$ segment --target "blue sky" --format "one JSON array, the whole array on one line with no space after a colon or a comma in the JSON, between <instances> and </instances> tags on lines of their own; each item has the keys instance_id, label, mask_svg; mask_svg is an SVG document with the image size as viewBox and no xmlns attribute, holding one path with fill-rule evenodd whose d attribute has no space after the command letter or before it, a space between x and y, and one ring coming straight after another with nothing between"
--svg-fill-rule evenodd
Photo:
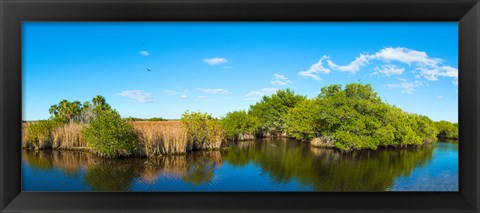
<instances>
[{"instance_id":1,"label":"blue sky","mask_svg":"<svg viewBox=\"0 0 480 213\"><path fill-rule=\"evenodd\" d=\"M111 105L120 112L122 116L177 118L186 110L207 112L218 117L234 110L247 109L264 95L269 95L277 89L291 88L297 93L311 97L315 97L323 86L356 82L370 83L384 100L409 112L426 115L435 120L458 121L458 30L456 22L394 23L283 23L163 22L136 23L132 22L104 23L60 22L23 22L23 120L45 119L49 117L48 108L63 99L86 101L99 94L104 96Z\"/></svg>"}]
</instances>

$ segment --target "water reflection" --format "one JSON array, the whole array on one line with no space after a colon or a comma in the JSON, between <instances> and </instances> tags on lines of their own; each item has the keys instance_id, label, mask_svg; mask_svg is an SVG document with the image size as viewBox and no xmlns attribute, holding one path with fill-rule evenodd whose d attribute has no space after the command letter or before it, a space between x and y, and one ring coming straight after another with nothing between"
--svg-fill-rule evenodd
<instances>
[{"instance_id":1,"label":"water reflection","mask_svg":"<svg viewBox=\"0 0 480 213\"><path fill-rule=\"evenodd\" d=\"M409 177L413 171L428 167L434 156L434 151L445 152L457 151L455 143L450 146L441 146L431 145L401 150L385 149L374 151L363 151L344 153L328 149L315 148L308 145L286 140L265 140L242 142L227 149L181 155L166 156L148 159L143 158L111 159L98 158L86 152L63 151L23 151L24 184L23 191L43 191L51 188L36 182L47 182L59 184L54 190L95 191L176 191L239 191L249 191L256 188L263 189L267 184L269 189L276 191L287 189L296 191L303 190L328 191L384 191L394 188L395 179ZM234 175L239 174L247 178L239 178ZM258 177L262 181L251 181ZM434 169L443 169L437 165ZM74 184L77 179L82 180Z\"/></svg>"}]
</instances>

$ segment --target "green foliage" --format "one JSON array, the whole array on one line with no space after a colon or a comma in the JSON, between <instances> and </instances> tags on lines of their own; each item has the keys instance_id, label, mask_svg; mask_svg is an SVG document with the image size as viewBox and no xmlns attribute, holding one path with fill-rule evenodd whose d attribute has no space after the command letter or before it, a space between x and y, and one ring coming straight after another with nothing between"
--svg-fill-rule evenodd
<instances>
[{"instance_id":1,"label":"green foliage","mask_svg":"<svg viewBox=\"0 0 480 213\"><path fill-rule=\"evenodd\" d=\"M255 129L257 125L257 121L256 118L251 116L246 112L242 110L243 111L235 111L227 113L225 117L221 119L220 125L223 129L225 137L231 140L238 140L240 134L248 134L252 135L255 133Z\"/></svg>"},{"instance_id":2,"label":"green foliage","mask_svg":"<svg viewBox=\"0 0 480 213\"><path fill-rule=\"evenodd\" d=\"M285 117L285 122L288 135L296 139L301 140L309 140L317 136L318 131L317 128L317 124L319 120L319 103L318 99L308 100L310 99L306 99L299 102L295 107L290 109Z\"/></svg>"},{"instance_id":3,"label":"green foliage","mask_svg":"<svg viewBox=\"0 0 480 213\"><path fill-rule=\"evenodd\" d=\"M353 83L346 85L345 90L339 85L332 85L322 88L319 96L315 99L302 101L296 106L288 111L286 122L287 129L290 136L300 140L310 140L315 137L325 137L332 138L335 142L335 147L344 151L364 149L377 149L378 146L396 146L417 145L436 140L435 129L432 122L428 117L404 112L400 109L383 102L377 94L369 84Z\"/></svg>"},{"instance_id":4,"label":"green foliage","mask_svg":"<svg viewBox=\"0 0 480 213\"><path fill-rule=\"evenodd\" d=\"M439 138L458 138L458 123L453 123L446 121L441 121L437 122L434 122L437 132Z\"/></svg>"},{"instance_id":5,"label":"green foliage","mask_svg":"<svg viewBox=\"0 0 480 213\"><path fill-rule=\"evenodd\" d=\"M290 88L285 90L279 90L274 94L270 96L264 96L261 101L254 105L250 106L249 114L255 117L259 121L257 129L261 133L268 133L274 135L278 135L283 133L286 131L285 122L285 117L289 109L295 107L297 103L307 98L303 96L297 95Z\"/></svg>"},{"instance_id":6,"label":"green foliage","mask_svg":"<svg viewBox=\"0 0 480 213\"><path fill-rule=\"evenodd\" d=\"M49 108L49 112L52 116L52 120L63 123L71 123L76 122L89 123L97 113L104 111L111 110L110 104L108 104L103 96L98 95L92 99L92 102L84 102L83 105L78 101L69 102L68 100L62 100L57 104L53 105Z\"/></svg>"},{"instance_id":7,"label":"green foliage","mask_svg":"<svg viewBox=\"0 0 480 213\"><path fill-rule=\"evenodd\" d=\"M192 112L186 111L181 117L181 122L183 126L186 130L189 138L192 142L197 144L198 147L207 147L215 143L217 143L221 140L223 133L219 121L210 115L206 113L196 112Z\"/></svg>"},{"instance_id":8,"label":"green foliage","mask_svg":"<svg viewBox=\"0 0 480 213\"><path fill-rule=\"evenodd\" d=\"M26 148L42 149L46 148L51 147L52 141L52 137L51 133L54 129L60 125L60 123L53 120L39 120L41 121L31 122L33 123L28 123L28 129L25 133L24 131L26 141L26 145L25 143Z\"/></svg>"},{"instance_id":9,"label":"green foliage","mask_svg":"<svg viewBox=\"0 0 480 213\"><path fill-rule=\"evenodd\" d=\"M82 135L89 147L91 147L98 155L106 157L116 157L129 156L135 151L137 139L137 135L135 134L133 126L128 122L120 117L120 115L115 111L110 110L106 111L100 111L95 118L91 122L89 126L82 129Z\"/></svg>"}]
</instances>

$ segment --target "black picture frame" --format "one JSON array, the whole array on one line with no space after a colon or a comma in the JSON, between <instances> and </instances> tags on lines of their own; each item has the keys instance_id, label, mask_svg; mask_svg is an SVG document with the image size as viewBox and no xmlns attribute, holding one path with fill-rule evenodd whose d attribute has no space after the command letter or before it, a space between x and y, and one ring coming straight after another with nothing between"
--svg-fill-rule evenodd
<instances>
[{"instance_id":1,"label":"black picture frame","mask_svg":"<svg viewBox=\"0 0 480 213\"><path fill-rule=\"evenodd\" d=\"M222 0L115 0L0 0L1 27L0 116L0 212L7 212L189 212L313 212L480 212L479 182L480 178L479 150L480 92L480 5L478 0L373 0ZM450 21L459 22L459 192L372 192L366 193L332 192L256 193L237 193L123 192L119 193L101 192L21 192L21 121L22 117L21 52L21 21L293 21Z\"/></svg>"}]
</instances>

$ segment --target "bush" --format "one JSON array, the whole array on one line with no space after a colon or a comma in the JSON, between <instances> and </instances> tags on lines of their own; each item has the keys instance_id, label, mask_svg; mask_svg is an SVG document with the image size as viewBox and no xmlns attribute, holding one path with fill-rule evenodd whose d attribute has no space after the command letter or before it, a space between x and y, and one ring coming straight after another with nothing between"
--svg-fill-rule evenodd
<instances>
[{"instance_id":1,"label":"bush","mask_svg":"<svg viewBox=\"0 0 480 213\"><path fill-rule=\"evenodd\" d=\"M240 135L254 135L256 126L256 119L248 114L244 111L234 111L226 114L226 115L221 121L221 125L224 131L225 136L227 139L236 141L239 140Z\"/></svg>"},{"instance_id":2,"label":"bush","mask_svg":"<svg viewBox=\"0 0 480 213\"><path fill-rule=\"evenodd\" d=\"M446 121L441 121L437 122L434 122L434 124L436 128L438 137L441 138L458 138L458 123L453 123Z\"/></svg>"},{"instance_id":3,"label":"bush","mask_svg":"<svg viewBox=\"0 0 480 213\"><path fill-rule=\"evenodd\" d=\"M101 156L110 158L128 156L135 152L136 144L138 140L133 127L129 122L121 118L117 112L112 110L98 112L97 116L91 122L89 126L82 129L82 135L90 148L96 153Z\"/></svg>"},{"instance_id":4,"label":"bush","mask_svg":"<svg viewBox=\"0 0 480 213\"><path fill-rule=\"evenodd\" d=\"M293 108L291 108L286 116L286 128L289 135L297 139L304 140L327 138L334 140L334 147L344 151L364 149L377 149L378 146L397 146L418 145L436 140L435 129L432 122L428 117L404 112L400 109L383 102L377 94L369 84L353 83L346 85L345 90L339 85L332 85L322 88L321 92L317 98L312 100L304 100L300 102Z\"/></svg>"},{"instance_id":5,"label":"bush","mask_svg":"<svg viewBox=\"0 0 480 213\"><path fill-rule=\"evenodd\" d=\"M46 148L50 148L52 145L52 131L61 124L53 120L40 120L40 121L29 123L27 123L25 128L23 134L25 134L25 140L23 146L26 148L42 149Z\"/></svg>"},{"instance_id":6,"label":"bush","mask_svg":"<svg viewBox=\"0 0 480 213\"><path fill-rule=\"evenodd\" d=\"M303 140L303 141L312 139L317 136L316 125L318 122L318 114L319 110L318 108L319 104L317 99L310 100L306 99L297 104L294 108L291 108L286 116L286 127L288 135L295 138L299 140Z\"/></svg>"},{"instance_id":7,"label":"bush","mask_svg":"<svg viewBox=\"0 0 480 213\"><path fill-rule=\"evenodd\" d=\"M295 94L295 92L289 89L284 90L277 90L276 93L270 96L264 96L261 101L254 105L250 106L249 114L255 117L259 121L257 129L262 134L267 134L271 135L276 136L283 134L286 130L285 125L285 117L289 109L295 107L297 103L301 101L306 99L306 97Z\"/></svg>"},{"instance_id":8,"label":"bush","mask_svg":"<svg viewBox=\"0 0 480 213\"><path fill-rule=\"evenodd\" d=\"M192 112L186 111L181 118L181 122L186 131L190 141L194 144L194 149L205 149L220 148L222 142L223 132L221 128L218 120L214 118L210 115L205 113L196 112Z\"/></svg>"}]
</instances>

